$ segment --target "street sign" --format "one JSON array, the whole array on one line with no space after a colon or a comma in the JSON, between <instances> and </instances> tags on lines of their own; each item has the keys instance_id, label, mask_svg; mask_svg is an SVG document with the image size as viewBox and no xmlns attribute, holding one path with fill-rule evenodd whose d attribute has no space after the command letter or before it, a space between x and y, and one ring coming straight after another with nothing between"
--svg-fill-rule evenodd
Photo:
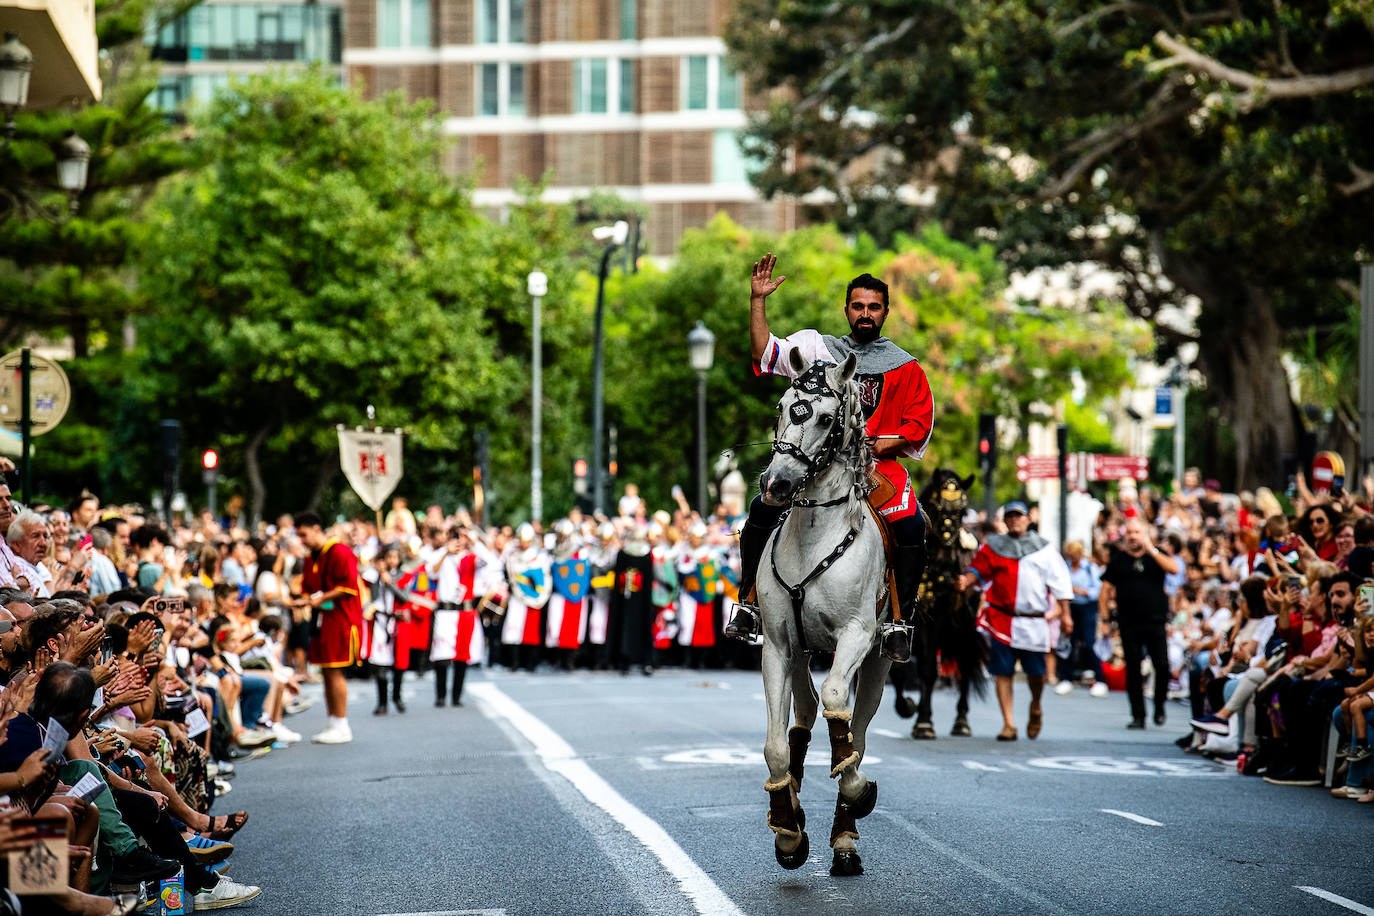
<instances>
[{"instance_id":1,"label":"street sign","mask_svg":"<svg viewBox=\"0 0 1374 916\"><path fill-rule=\"evenodd\" d=\"M1024 482L1035 479L1059 479L1059 457L1055 455L1021 455L1016 458L1017 474L1017 480Z\"/></svg>"},{"instance_id":2,"label":"street sign","mask_svg":"<svg viewBox=\"0 0 1374 916\"><path fill-rule=\"evenodd\" d=\"M31 353L30 412L30 434L35 437L54 429L63 418L70 404L71 396L70 384L61 366L53 360ZM0 427L22 434L22 414L21 378L22 350L14 350L0 359Z\"/></svg>"},{"instance_id":3,"label":"street sign","mask_svg":"<svg viewBox=\"0 0 1374 916\"><path fill-rule=\"evenodd\" d=\"M1322 451L1316 456L1313 462L1311 474L1312 483L1311 487L1314 492L1321 493L1330 493L1335 487L1344 487L1345 467L1343 459L1338 453L1330 451Z\"/></svg>"},{"instance_id":4,"label":"street sign","mask_svg":"<svg viewBox=\"0 0 1374 916\"><path fill-rule=\"evenodd\" d=\"M1148 478L1149 466L1148 458L1141 456L1129 456L1092 454L1088 456L1088 479L1092 481L1110 481L1131 478L1142 481Z\"/></svg>"},{"instance_id":5,"label":"street sign","mask_svg":"<svg viewBox=\"0 0 1374 916\"><path fill-rule=\"evenodd\" d=\"M1173 409L1173 390L1169 387L1160 387L1155 389L1155 415L1154 424L1155 428L1172 428L1176 422Z\"/></svg>"}]
</instances>

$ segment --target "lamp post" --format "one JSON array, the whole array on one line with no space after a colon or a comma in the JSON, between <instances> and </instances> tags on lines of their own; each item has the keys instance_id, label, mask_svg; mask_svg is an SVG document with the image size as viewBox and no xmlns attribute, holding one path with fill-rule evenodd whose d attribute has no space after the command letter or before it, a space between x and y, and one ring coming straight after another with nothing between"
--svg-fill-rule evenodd
<instances>
[{"instance_id":1,"label":"lamp post","mask_svg":"<svg viewBox=\"0 0 1374 916\"><path fill-rule=\"evenodd\" d=\"M533 301L532 332L532 408L531 459L531 519L536 523L542 519L542 322L541 304L542 297L547 294L547 277L542 271L534 270L527 276L527 290Z\"/></svg>"},{"instance_id":2,"label":"lamp post","mask_svg":"<svg viewBox=\"0 0 1374 916\"><path fill-rule=\"evenodd\" d=\"M703 519L709 516L707 501L706 394L706 377L713 363L715 336L699 319L687 336L690 363L698 378L697 404L698 434L697 462L698 482L698 509Z\"/></svg>"},{"instance_id":3,"label":"lamp post","mask_svg":"<svg viewBox=\"0 0 1374 916\"><path fill-rule=\"evenodd\" d=\"M15 134L14 114L27 103L31 75L34 59L31 50L21 43L16 33L7 32L0 47L0 107L5 113L4 135L6 142Z\"/></svg>"},{"instance_id":4,"label":"lamp post","mask_svg":"<svg viewBox=\"0 0 1374 916\"><path fill-rule=\"evenodd\" d=\"M75 213L78 206L78 196L86 188L91 150L89 145L73 130L68 132L58 147L58 169L59 185L69 194L71 211Z\"/></svg>"},{"instance_id":5,"label":"lamp post","mask_svg":"<svg viewBox=\"0 0 1374 916\"><path fill-rule=\"evenodd\" d=\"M1173 447L1174 478L1182 485L1184 475L1185 419L1185 403L1187 379L1186 369L1180 363L1175 365L1167 380L1173 391L1174 430Z\"/></svg>"},{"instance_id":6,"label":"lamp post","mask_svg":"<svg viewBox=\"0 0 1374 916\"><path fill-rule=\"evenodd\" d=\"M628 238L629 226L625 220L619 220L612 226L603 226L593 229L593 238L606 243L600 264L594 320L593 363L593 460L590 479L593 514L603 511L602 485L604 474L602 445L604 421L603 384L604 374L603 332L604 324L604 288L612 254Z\"/></svg>"}]
</instances>

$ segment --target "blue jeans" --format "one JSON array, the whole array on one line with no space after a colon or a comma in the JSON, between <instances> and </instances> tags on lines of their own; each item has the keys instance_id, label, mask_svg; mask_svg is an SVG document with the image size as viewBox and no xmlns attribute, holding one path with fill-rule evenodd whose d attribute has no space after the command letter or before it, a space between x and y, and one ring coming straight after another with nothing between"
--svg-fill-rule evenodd
<instances>
[{"instance_id":1,"label":"blue jeans","mask_svg":"<svg viewBox=\"0 0 1374 916\"><path fill-rule=\"evenodd\" d=\"M240 707L242 723L247 728L254 728L258 720L262 715L266 699L270 690L271 684L267 678L245 673L241 677L242 688L240 698Z\"/></svg>"}]
</instances>

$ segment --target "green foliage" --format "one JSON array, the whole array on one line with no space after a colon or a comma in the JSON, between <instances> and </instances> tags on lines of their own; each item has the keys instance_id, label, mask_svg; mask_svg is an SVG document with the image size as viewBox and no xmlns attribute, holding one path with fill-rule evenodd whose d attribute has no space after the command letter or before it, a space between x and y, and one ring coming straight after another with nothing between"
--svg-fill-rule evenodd
<instances>
[{"instance_id":1,"label":"green foliage","mask_svg":"<svg viewBox=\"0 0 1374 916\"><path fill-rule=\"evenodd\" d=\"M751 129L752 152L766 163L755 180L766 193L834 192L832 214L845 228L887 233L936 217L955 238L988 238L1007 267L1109 270L1120 279L1122 299L1133 314L1153 322L1161 359L1195 340L1198 366L1237 437L1237 474L1243 484L1279 479L1299 445L1280 357L1306 329L1342 324L1353 306L1347 287L1374 240L1367 216L1371 186L1360 182L1374 135L1374 90L1368 82L1342 92L1307 91L1284 97L1217 78L1163 49L1158 35L1171 36L1207 59L1270 81L1362 71L1374 63L1369 0L1344 2L1242 0L1202 12L1197 4L1067 2L855 3L835 17L817 0L742 0L726 35L736 62L755 87L780 89ZM896 190L906 184L935 191L930 208L905 203ZM1177 325L1170 306L1201 305L1196 334ZM1342 345L1320 330L1319 349Z\"/></svg>"},{"instance_id":2,"label":"green foliage","mask_svg":"<svg viewBox=\"0 0 1374 916\"><path fill-rule=\"evenodd\" d=\"M926 469L946 464L968 473L975 463L976 413L991 408L1010 418L1023 418L1034 403L1051 403L1070 393L1073 368L1082 372L1091 404L1116 393L1127 380L1126 356L1148 346L1148 334L1115 307L1086 312L1057 309L1027 310L1004 299L1005 276L989 247L969 248L930 228L918 238L901 237L890 251L878 249L870 239L848 240L832 226L810 227L780 238L749 232L719 215L704 229L686 232L672 268L615 278L608 288L607 347L607 413L620 427L621 480L637 482L651 505L665 505L674 482L693 493L696 379L687 359L686 334L701 319L717 336L715 361L708 375L708 459L731 446L769 440L780 382L753 374L749 350L748 274L751 263L768 250L776 253L787 280L768 301L769 326L781 337L806 326L837 335L848 333L842 312L847 281L866 271L884 278L893 290L885 333L923 361L937 406L934 438L923 464ZM1101 423L1085 414L1070 417L1076 435L1089 442L1101 437ZM760 468L767 445L739 450L740 468L747 476ZM595 296L595 278L585 277L579 295L589 313ZM1000 480L1014 487L1013 451L1005 450Z\"/></svg>"}]
</instances>

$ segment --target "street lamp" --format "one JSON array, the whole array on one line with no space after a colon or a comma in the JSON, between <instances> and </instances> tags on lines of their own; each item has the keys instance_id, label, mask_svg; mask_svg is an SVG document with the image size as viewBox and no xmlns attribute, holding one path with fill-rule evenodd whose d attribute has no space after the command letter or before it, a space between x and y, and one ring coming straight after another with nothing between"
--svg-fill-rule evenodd
<instances>
[{"instance_id":1,"label":"street lamp","mask_svg":"<svg viewBox=\"0 0 1374 916\"><path fill-rule=\"evenodd\" d=\"M16 33L6 32L4 42L0 46L0 107L5 113L4 135L6 140L13 136L15 131L14 114L27 103L31 75L34 59L31 50L21 43Z\"/></svg>"},{"instance_id":2,"label":"street lamp","mask_svg":"<svg viewBox=\"0 0 1374 916\"><path fill-rule=\"evenodd\" d=\"M71 210L75 212L78 205L78 196L86 187L91 151L89 145L72 129L67 132L58 149L58 174L60 187L69 193Z\"/></svg>"},{"instance_id":3,"label":"street lamp","mask_svg":"<svg viewBox=\"0 0 1374 916\"><path fill-rule=\"evenodd\" d=\"M538 523L542 518L542 330L541 299L547 294L548 278L543 272L536 270L527 275L527 290L533 302L532 347L532 419L531 456L531 520Z\"/></svg>"},{"instance_id":4,"label":"street lamp","mask_svg":"<svg viewBox=\"0 0 1374 916\"><path fill-rule=\"evenodd\" d=\"M602 482L604 478L602 444L604 420L603 386L604 370L603 336L604 318L604 288L608 272L611 254L628 239L629 225L625 220L618 220L611 226L596 227L593 231L593 238L606 242L600 264L594 320L593 383L593 462L591 470L591 489L593 514L603 511Z\"/></svg>"},{"instance_id":5,"label":"street lamp","mask_svg":"<svg viewBox=\"0 0 1374 916\"><path fill-rule=\"evenodd\" d=\"M706 376L713 364L715 336L699 319L687 336L690 363L698 377L698 447L697 451L698 491L698 509L703 519L708 516L707 495L706 402Z\"/></svg>"}]
</instances>

